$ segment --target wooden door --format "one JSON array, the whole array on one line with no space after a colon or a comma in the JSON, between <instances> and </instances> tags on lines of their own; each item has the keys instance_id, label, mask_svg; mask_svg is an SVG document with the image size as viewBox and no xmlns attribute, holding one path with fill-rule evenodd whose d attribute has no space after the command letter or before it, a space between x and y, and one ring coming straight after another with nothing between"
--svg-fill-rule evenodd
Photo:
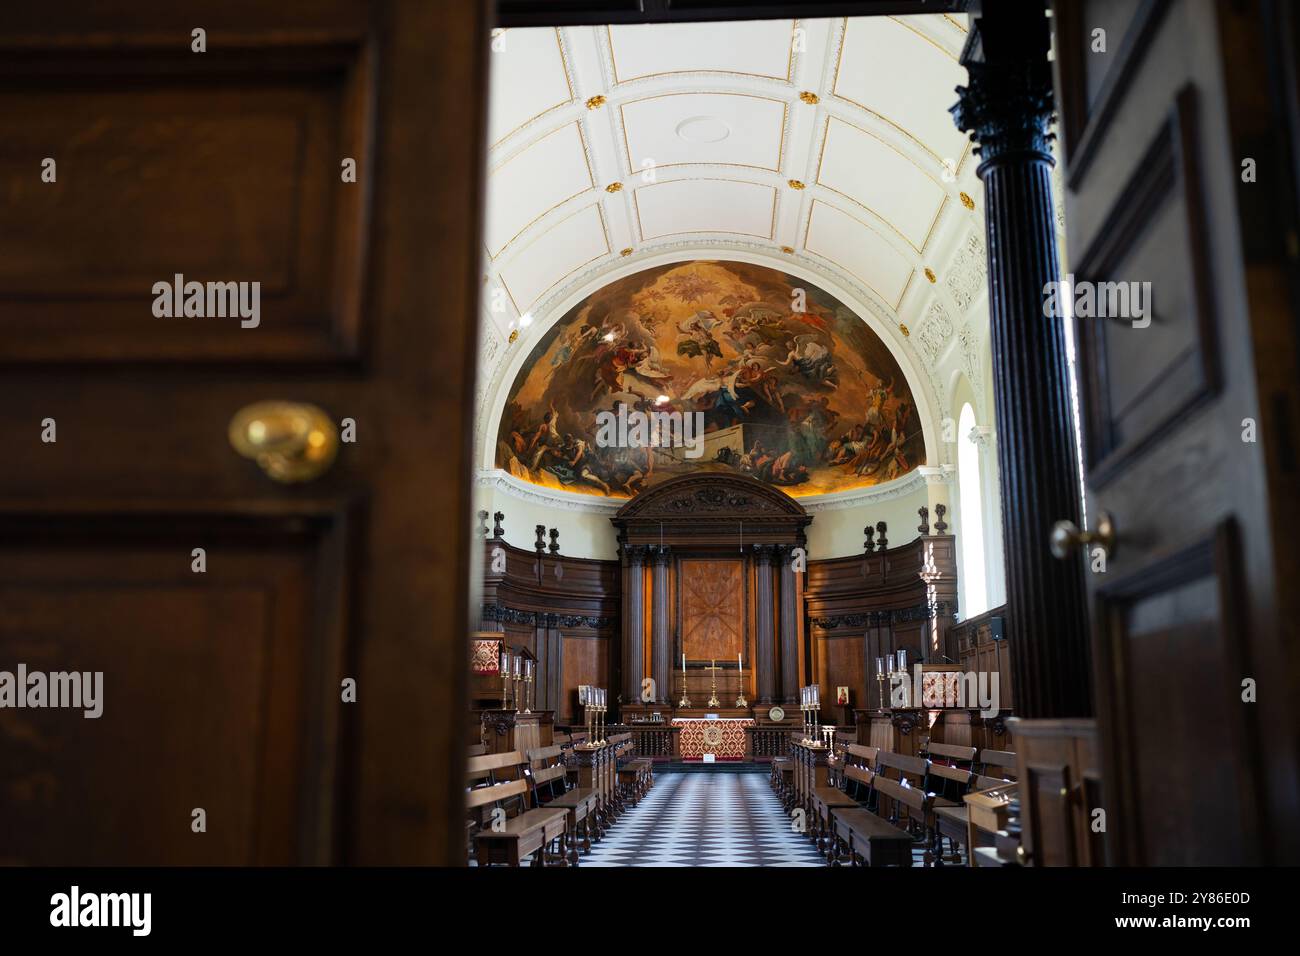
<instances>
[{"instance_id":1,"label":"wooden door","mask_svg":"<svg viewBox=\"0 0 1300 956\"><path fill-rule=\"evenodd\" d=\"M487 22L481 5L450 0L143 1L124 7L87 0L14 7L0 22L0 588L0 671L103 672L101 717L65 709L0 709L0 862L37 864L461 863L469 533L469 418L472 413ZM310 403L356 428L331 470L310 483L280 485L233 450L226 429L240 408L268 399ZM260 282L259 319L155 315L154 283ZM343 702L344 680L356 680L356 702Z\"/></svg>"},{"instance_id":2,"label":"wooden door","mask_svg":"<svg viewBox=\"0 0 1300 956\"><path fill-rule=\"evenodd\" d=\"M1069 258L1062 271L1082 282L1151 282L1150 319L1075 318L1089 525L1096 531L1103 511L1113 517L1117 538L1101 570L1095 545L1088 545L1099 741L1103 753L1108 860L1123 864L1246 864L1296 856L1296 703L1295 654L1283 645L1285 590L1296 588L1280 576L1287 536L1274 520L1281 489L1269 457L1295 439L1267 419L1277 396L1294 403L1294 381L1273 393L1260 370L1264 350L1295 345L1286 309L1263 306L1251 281L1248 247L1259 240L1241 198L1260 186L1242 186L1242 159L1254 153L1233 123L1240 90L1229 77L1253 70L1249 54L1231 38L1235 29L1258 16L1256 6L1156 0L1124 4L1063 0L1055 5L1057 78L1064 146ZM1243 701L1243 682L1255 682L1257 702ZM1256 441L1245 440L1251 421L1259 430Z\"/></svg>"}]
</instances>

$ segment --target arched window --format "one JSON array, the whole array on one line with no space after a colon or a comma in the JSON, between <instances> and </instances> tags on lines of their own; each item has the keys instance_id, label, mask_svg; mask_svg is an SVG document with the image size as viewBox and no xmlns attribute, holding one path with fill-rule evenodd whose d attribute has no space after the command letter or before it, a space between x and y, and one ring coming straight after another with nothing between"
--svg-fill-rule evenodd
<instances>
[{"instance_id":1,"label":"arched window","mask_svg":"<svg viewBox=\"0 0 1300 956\"><path fill-rule=\"evenodd\" d=\"M967 402L960 412L958 424L958 489L960 509L960 523L959 530L963 570L961 618L968 619L988 609L984 542L983 511L980 466L980 449L970 437L976 423L972 406Z\"/></svg>"}]
</instances>

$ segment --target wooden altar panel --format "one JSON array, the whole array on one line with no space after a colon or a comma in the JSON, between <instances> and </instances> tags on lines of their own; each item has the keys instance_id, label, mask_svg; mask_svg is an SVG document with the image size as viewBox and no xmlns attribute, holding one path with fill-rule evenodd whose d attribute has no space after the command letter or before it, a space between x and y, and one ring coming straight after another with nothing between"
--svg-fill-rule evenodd
<instances>
[{"instance_id":1,"label":"wooden altar panel","mask_svg":"<svg viewBox=\"0 0 1300 956\"><path fill-rule=\"evenodd\" d=\"M742 559L682 559L679 568L680 619L683 649L689 660L735 661L745 648L745 594Z\"/></svg>"}]
</instances>

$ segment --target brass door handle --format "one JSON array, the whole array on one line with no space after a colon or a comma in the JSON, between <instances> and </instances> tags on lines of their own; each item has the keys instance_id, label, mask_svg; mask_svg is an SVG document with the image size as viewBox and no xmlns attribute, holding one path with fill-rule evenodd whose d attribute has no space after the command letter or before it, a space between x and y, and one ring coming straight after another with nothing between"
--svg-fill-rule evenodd
<instances>
[{"instance_id":1,"label":"brass door handle","mask_svg":"<svg viewBox=\"0 0 1300 956\"><path fill-rule=\"evenodd\" d=\"M1108 558L1113 556L1116 548L1117 536L1114 520L1108 512L1103 511L1098 514L1098 522L1096 531L1080 531L1074 523L1067 520L1059 521L1054 525L1050 538L1051 553L1057 558L1063 560L1067 559L1077 547L1095 544L1101 547Z\"/></svg>"},{"instance_id":2,"label":"brass door handle","mask_svg":"<svg viewBox=\"0 0 1300 956\"><path fill-rule=\"evenodd\" d=\"M286 484L312 481L327 471L336 457L339 441L336 426L323 410L311 404L282 401L266 401L247 405L235 414L229 425L228 436L232 447L242 456L254 460L271 479Z\"/></svg>"}]
</instances>

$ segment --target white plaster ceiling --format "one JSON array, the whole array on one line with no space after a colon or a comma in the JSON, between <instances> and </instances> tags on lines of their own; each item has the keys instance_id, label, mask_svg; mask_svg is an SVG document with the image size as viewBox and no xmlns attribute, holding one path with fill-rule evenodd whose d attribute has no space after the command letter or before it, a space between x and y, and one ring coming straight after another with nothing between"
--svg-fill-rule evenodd
<instances>
[{"instance_id":1,"label":"white plaster ceiling","mask_svg":"<svg viewBox=\"0 0 1300 956\"><path fill-rule=\"evenodd\" d=\"M874 313L899 359L928 373L936 409L942 405L944 386L931 371L941 356L961 347L961 332L982 297L982 193L967 137L955 129L948 111L966 74L956 60L966 36L964 17L928 16L507 30L493 35L484 272L485 328L480 417L495 418L508 385L504 372L560 314L577 289L671 253L680 258L727 258L729 250L822 278Z\"/></svg>"},{"instance_id":2,"label":"white plaster ceiling","mask_svg":"<svg viewBox=\"0 0 1300 956\"><path fill-rule=\"evenodd\" d=\"M788 255L810 255L848 274L894 312L948 229L966 228L970 215L949 215L965 186L974 189L968 143L946 113L965 74L956 59L966 33L961 17L935 16L500 30L493 39L485 252L489 283L495 278L506 294L494 314L505 334L553 290L589 262L646 252L653 244L686 236L736 237L763 241Z\"/></svg>"}]
</instances>

